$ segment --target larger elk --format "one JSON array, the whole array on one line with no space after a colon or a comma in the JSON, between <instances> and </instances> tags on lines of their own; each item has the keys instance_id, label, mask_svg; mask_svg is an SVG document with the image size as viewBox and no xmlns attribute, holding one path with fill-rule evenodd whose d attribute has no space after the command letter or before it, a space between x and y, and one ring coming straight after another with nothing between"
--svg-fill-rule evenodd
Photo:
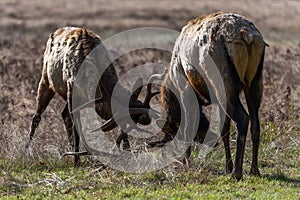
<instances>
[{"instance_id":1,"label":"larger elk","mask_svg":"<svg viewBox=\"0 0 300 200\"><path fill-rule=\"evenodd\" d=\"M193 19L184 27L176 41L171 60L170 67L165 74L161 89L161 104L167 114L165 123L162 128L165 133L164 143L170 141L174 136L178 130L178 125L181 119L180 103L189 93L180 87L185 83L178 83L178 77L184 76L187 84L191 86L197 97L199 107L213 103L217 103L221 110L220 114L225 119L224 126L221 132L221 136L224 143L226 155L226 173L233 173L234 177L239 181L242 177L242 169L245 146L250 114L251 126L251 136L253 148L253 152L252 163L250 173L254 175L260 175L258 167L258 152L260 137L260 126L258 114L263 90L262 75L265 47L266 45L261 34L252 22L241 16L236 14L213 13ZM229 138L230 119L234 121L237 131L237 147L234 165L231 158ZM245 96L249 113L248 115L241 102L239 95L243 89ZM215 76L211 73L212 65L216 66L220 74L221 80L216 80ZM217 81L223 82L225 93L225 103L221 101L222 95ZM182 99L176 100L175 94L169 88L175 88L175 92ZM207 120L201 114L198 133L201 129L201 119ZM191 121L194 113L187 113ZM205 134L199 134L202 141ZM187 106L190 102L185 102Z\"/></svg>"},{"instance_id":2,"label":"larger elk","mask_svg":"<svg viewBox=\"0 0 300 200\"><path fill-rule=\"evenodd\" d=\"M95 110L100 117L108 121L103 125L102 130L106 131L118 126L114 120L113 113L118 111L112 109L111 102L116 102L122 107L128 110L135 123L149 124L151 120L149 116L149 102L153 94L147 94L144 102L139 101L138 98L142 88L137 81L132 94L120 85L120 96L118 100L111 96L118 81L118 77L114 67L111 62L107 50L101 42L100 37L91 31L84 28L70 27L65 27L57 30L51 34L47 43L43 61L42 77L39 83L36 101L37 101L37 109L32 121L30 131L30 141L31 141L38 126L42 115L53 96L56 92L67 102L61 114L68 134L69 142L74 148L75 152L79 152L79 136L73 120L72 110L72 98L76 100L78 105L73 106L74 107L86 107L90 102L95 103ZM123 132L118 138L117 143L119 146L122 139L124 148L128 148L129 144L127 133ZM129 108L119 100L126 96L130 97ZM79 155L75 153L75 166L79 165ZM78 84L74 84L76 79L82 79L78 81ZM89 87L95 87L90 92ZM82 73L78 74L80 68ZM81 84L86 82L90 84Z\"/></svg>"}]
</instances>

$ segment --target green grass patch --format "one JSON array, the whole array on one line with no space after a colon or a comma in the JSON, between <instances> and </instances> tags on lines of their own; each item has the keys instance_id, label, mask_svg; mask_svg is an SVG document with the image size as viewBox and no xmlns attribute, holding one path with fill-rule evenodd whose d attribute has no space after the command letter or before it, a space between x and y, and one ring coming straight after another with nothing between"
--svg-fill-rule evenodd
<instances>
[{"instance_id":1,"label":"green grass patch","mask_svg":"<svg viewBox=\"0 0 300 200\"><path fill-rule=\"evenodd\" d=\"M39 155L35 158L27 156L24 152L19 156L2 156L0 160L0 199L177 199L275 199L300 199L300 166L299 157L300 153L298 132L296 131L297 127L285 126L268 122L262 124L261 145L259 151L259 167L262 177L254 177L249 175L252 157L252 147L249 133L247 140L244 162L244 179L238 182L225 172L225 154L222 143L217 147L203 160L197 158L197 153L193 151L191 160L188 168L179 162L158 171L140 174L134 174L118 171L105 167L88 157L82 158L81 167L73 169L73 158L58 159L55 155ZM236 143L232 141L231 147L234 156ZM236 137L234 131L230 138ZM298 124L300 120L296 120L294 124Z\"/></svg>"},{"instance_id":2,"label":"green grass patch","mask_svg":"<svg viewBox=\"0 0 300 200\"><path fill-rule=\"evenodd\" d=\"M73 168L72 159L60 160L52 159L50 163L48 159L36 161L32 160L23 161L3 159L0 162L1 173L0 184L0 194L3 199L112 199L233 199L240 198L253 199L298 199L300 194L300 187L299 164L295 161L296 157L287 156L287 162L281 162L285 152L288 155L299 155L299 148L282 151L278 151L276 156L270 154L262 158L260 168L262 177L253 177L248 175L250 163L250 154L247 149L244 165L244 181L236 182L231 176L224 173L224 156L223 147L219 147L210 154L206 160L193 160L189 169L187 169L182 165L176 164L158 171L141 174L131 174L114 170L108 168L104 168L100 165L93 164L87 159L83 159L82 166L78 168ZM261 148L260 156L268 151Z\"/></svg>"},{"instance_id":3,"label":"green grass patch","mask_svg":"<svg viewBox=\"0 0 300 200\"><path fill-rule=\"evenodd\" d=\"M15 199L13 198L28 199L72 199L76 198L85 199L158 199L214 199L218 198L227 199L238 198L257 199L299 199L299 180L293 179L282 173L270 172L262 177L251 177L246 175L243 181L237 182L228 175L224 175L215 174L207 170L201 171L182 171L172 175L165 171L160 171L143 174L129 174L108 169L100 170L96 168L82 167L75 169L71 166L62 168L59 165L57 169L42 169L37 166L29 168L25 166L22 168L13 168L7 169L1 174L4 178L4 182L1 186L0 191L2 198ZM4 167L2 162L1 160L1 168Z\"/></svg>"}]
</instances>

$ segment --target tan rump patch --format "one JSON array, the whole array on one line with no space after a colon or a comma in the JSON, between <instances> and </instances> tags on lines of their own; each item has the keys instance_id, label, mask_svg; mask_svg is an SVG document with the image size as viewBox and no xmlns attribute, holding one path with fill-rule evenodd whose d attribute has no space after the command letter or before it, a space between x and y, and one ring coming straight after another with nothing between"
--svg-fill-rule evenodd
<instances>
[{"instance_id":1,"label":"tan rump patch","mask_svg":"<svg viewBox=\"0 0 300 200\"><path fill-rule=\"evenodd\" d=\"M229 55L236 69L242 83L243 82L244 84L244 80L248 65L248 59L249 59L247 47L243 41L236 41L234 42L226 42L226 44L225 44Z\"/></svg>"},{"instance_id":2,"label":"tan rump patch","mask_svg":"<svg viewBox=\"0 0 300 200\"><path fill-rule=\"evenodd\" d=\"M245 83L249 86L251 83L255 75L261 60L261 57L263 53L263 48L264 48L261 41L257 39L254 39L250 47L248 65L245 77Z\"/></svg>"},{"instance_id":3,"label":"tan rump patch","mask_svg":"<svg viewBox=\"0 0 300 200\"><path fill-rule=\"evenodd\" d=\"M256 36L250 36L246 34L243 36L243 40L235 40L231 42L226 42L226 47L229 55L236 69L240 79L242 83L247 84L249 87L256 73L261 59L261 54L262 56L264 46L263 41L261 41L260 37Z\"/></svg>"}]
</instances>

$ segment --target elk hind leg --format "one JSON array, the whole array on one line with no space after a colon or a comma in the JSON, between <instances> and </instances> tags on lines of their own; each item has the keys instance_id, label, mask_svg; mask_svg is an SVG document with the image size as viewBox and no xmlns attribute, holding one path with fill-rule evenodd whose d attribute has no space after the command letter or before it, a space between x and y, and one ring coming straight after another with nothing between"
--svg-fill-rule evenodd
<instances>
[{"instance_id":1,"label":"elk hind leg","mask_svg":"<svg viewBox=\"0 0 300 200\"><path fill-rule=\"evenodd\" d=\"M260 176L260 173L258 167L258 152L260 140L260 125L258 113L260 105L262 94L262 88L256 83L250 87L251 88L245 90L245 92L246 100L250 116L251 124L250 130L251 134L252 146L253 149L252 154L252 163L250 173L251 175L255 175Z\"/></svg>"},{"instance_id":2,"label":"elk hind leg","mask_svg":"<svg viewBox=\"0 0 300 200\"><path fill-rule=\"evenodd\" d=\"M234 177L238 180L242 179L243 165L243 159L244 155L247 132L249 121L249 117L242 104L239 98L239 97L238 93L233 93L233 95L228 99L227 104L227 113L231 119L235 122L235 125L237 129L237 146L236 155L233 173Z\"/></svg>"},{"instance_id":3,"label":"elk hind leg","mask_svg":"<svg viewBox=\"0 0 300 200\"><path fill-rule=\"evenodd\" d=\"M73 123L72 118L70 114L70 112L68 108L68 104L67 103L63 110L61 114L62 117L64 122L65 127L67 131L68 137L68 150L72 151L74 146L74 142L73 129Z\"/></svg>"}]
</instances>

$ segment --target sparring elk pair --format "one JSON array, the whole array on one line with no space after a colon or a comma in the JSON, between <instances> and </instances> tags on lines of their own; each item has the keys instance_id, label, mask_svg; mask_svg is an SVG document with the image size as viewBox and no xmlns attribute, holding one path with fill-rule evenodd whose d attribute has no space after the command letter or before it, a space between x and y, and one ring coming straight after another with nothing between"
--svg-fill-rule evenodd
<instances>
[{"instance_id":1,"label":"sparring elk pair","mask_svg":"<svg viewBox=\"0 0 300 200\"><path fill-rule=\"evenodd\" d=\"M238 181L242 178L242 169L246 138L250 115L253 152L250 174L259 175L258 164L257 160L260 134L260 129L258 113L262 95L262 74L265 48L266 44L262 36L253 23L241 16L236 14L213 13L193 19L184 27L176 41L170 66L163 75L163 81L160 91L161 99L160 104L166 112L166 117L162 129L165 134L163 144L173 139L178 130L181 119L181 114L180 106L189 94L182 86L189 85L196 95L201 117L194 123L199 124L195 140L202 142L205 137L209 124L205 116L201 111L201 107L215 102L220 108L220 114L225 120L221 135L224 144L226 155L226 172L232 173ZM62 114L70 138L73 130L75 138L75 151L78 151L79 138L72 123L71 100L73 82L81 62L95 46L102 42L97 35L84 29L67 28L60 29L50 36L44 56L44 65L42 78L39 87L37 101L37 112L33 118L30 136L32 137L42 114L53 95L56 91L67 100L67 104ZM106 124L110 124L109 130L116 126L113 119L110 106L112 90L118 80L114 67L110 65L98 83L96 95L95 110L102 118L111 120ZM137 100L141 87L132 97L129 107L135 109L133 118L135 122L147 125L151 120L151 116L149 116L150 100L156 93L151 93L151 82L147 88L148 94L144 103ZM233 165L230 151L229 136L230 120L234 121L237 131L237 146L235 161ZM215 65L219 72L221 80L224 86L224 95L221 91L219 82L211 71L211 65ZM243 89L245 95L249 114L245 110L238 96ZM185 114L187 120L193 120L193 111ZM182 76L185 78L179 82L178 76ZM98 59L105 59L105 54ZM175 87L175 92L169 89ZM78 163L78 158L74 160Z\"/></svg>"}]
</instances>

